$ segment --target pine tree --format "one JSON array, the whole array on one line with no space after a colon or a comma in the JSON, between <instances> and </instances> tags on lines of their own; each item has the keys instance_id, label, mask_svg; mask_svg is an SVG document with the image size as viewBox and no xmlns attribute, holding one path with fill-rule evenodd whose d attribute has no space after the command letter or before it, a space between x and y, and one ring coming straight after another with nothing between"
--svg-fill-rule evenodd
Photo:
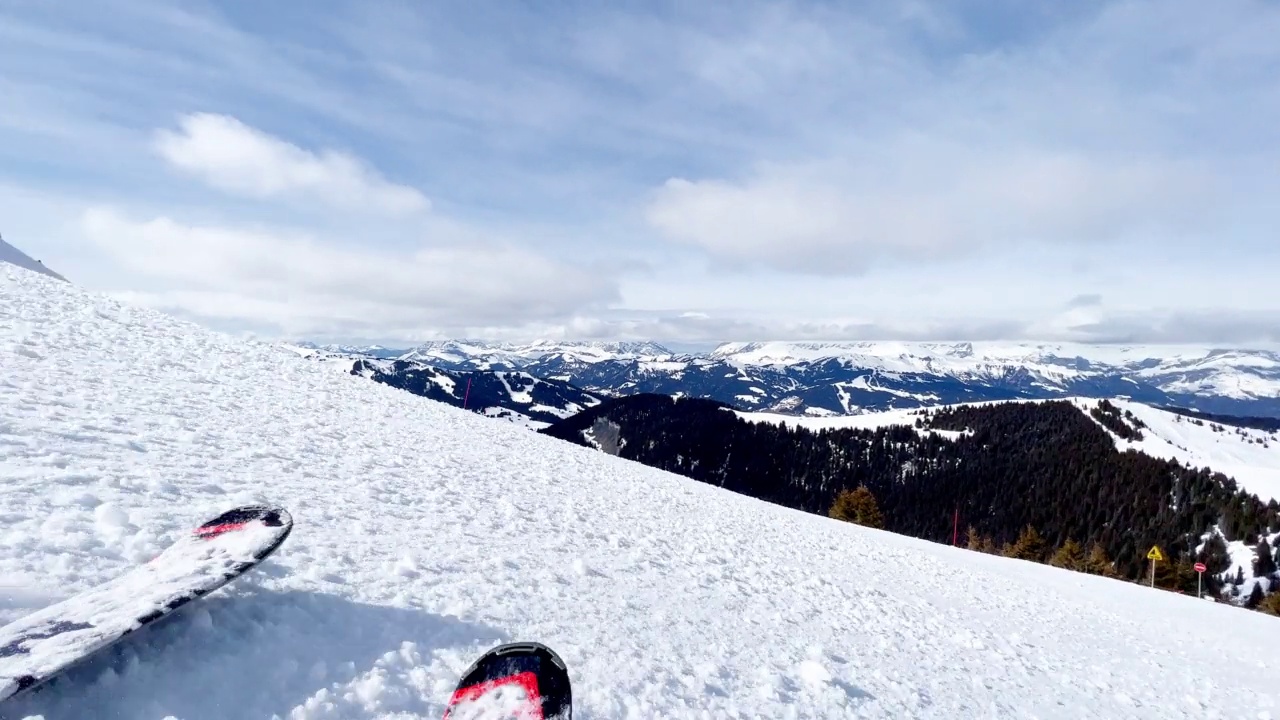
<instances>
[{"instance_id":1,"label":"pine tree","mask_svg":"<svg viewBox=\"0 0 1280 720\"><path fill-rule=\"evenodd\" d=\"M1082 571L1086 568L1087 559L1083 547L1072 538L1068 538L1049 561L1051 565L1071 570Z\"/></svg>"},{"instance_id":2,"label":"pine tree","mask_svg":"<svg viewBox=\"0 0 1280 720\"><path fill-rule=\"evenodd\" d=\"M1182 555L1176 564L1172 564L1169 588L1193 595L1197 592L1199 578L1193 566L1193 561L1189 555Z\"/></svg>"},{"instance_id":3,"label":"pine tree","mask_svg":"<svg viewBox=\"0 0 1280 720\"><path fill-rule=\"evenodd\" d=\"M1265 536L1260 539L1255 548L1254 573L1255 577L1264 577L1276 572L1276 564L1271 547Z\"/></svg>"},{"instance_id":4,"label":"pine tree","mask_svg":"<svg viewBox=\"0 0 1280 720\"><path fill-rule=\"evenodd\" d=\"M830 517L844 521L875 528L883 528L883 516L871 491L864 484L851 491L845 490L838 495L829 512Z\"/></svg>"},{"instance_id":5,"label":"pine tree","mask_svg":"<svg viewBox=\"0 0 1280 720\"><path fill-rule=\"evenodd\" d=\"M1264 594L1260 582L1255 582L1251 592L1244 604L1244 607L1248 609L1254 609L1258 607L1264 598Z\"/></svg>"},{"instance_id":6,"label":"pine tree","mask_svg":"<svg viewBox=\"0 0 1280 720\"><path fill-rule=\"evenodd\" d=\"M1280 590L1276 590L1266 595L1262 602L1259 605L1258 609L1269 614L1276 615L1280 615Z\"/></svg>"},{"instance_id":7,"label":"pine tree","mask_svg":"<svg viewBox=\"0 0 1280 720\"><path fill-rule=\"evenodd\" d=\"M1237 572L1232 582L1236 586L1240 586L1244 583L1243 570L1243 566L1237 567Z\"/></svg>"},{"instance_id":8,"label":"pine tree","mask_svg":"<svg viewBox=\"0 0 1280 720\"><path fill-rule=\"evenodd\" d=\"M1196 559L1206 565L1206 574L1214 576L1224 573L1229 569L1231 562L1230 555L1225 541L1221 535L1214 531L1206 541Z\"/></svg>"},{"instance_id":9,"label":"pine tree","mask_svg":"<svg viewBox=\"0 0 1280 720\"><path fill-rule=\"evenodd\" d=\"M1012 548L1011 557L1039 562L1043 562L1047 550L1045 541L1034 527L1028 524L1024 528L1018 539Z\"/></svg>"},{"instance_id":10,"label":"pine tree","mask_svg":"<svg viewBox=\"0 0 1280 720\"><path fill-rule=\"evenodd\" d=\"M975 551L980 550L981 539L975 526L969 525L967 529L967 548Z\"/></svg>"},{"instance_id":11,"label":"pine tree","mask_svg":"<svg viewBox=\"0 0 1280 720\"><path fill-rule=\"evenodd\" d=\"M1085 563L1085 571L1091 574L1099 575L1107 577L1117 577L1117 573L1112 562L1101 544L1095 541L1091 547L1089 555Z\"/></svg>"}]
</instances>

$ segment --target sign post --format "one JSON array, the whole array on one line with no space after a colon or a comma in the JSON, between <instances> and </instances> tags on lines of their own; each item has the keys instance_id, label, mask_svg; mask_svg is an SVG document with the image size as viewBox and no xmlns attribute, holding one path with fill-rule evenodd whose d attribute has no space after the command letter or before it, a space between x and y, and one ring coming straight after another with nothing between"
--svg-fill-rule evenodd
<instances>
[{"instance_id":1,"label":"sign post","mask_svg":"<svg viewBox=\"0 0 1280 720\"><path fill-rule=\"evenodd\" d=\"M1146 556L1151 562L1151 587L1154 588L1155 566L1156 562L1164 561L1164 557L1158 545L1153 545Z\"/></svg>"},{"instance_id":2,"label":"sign post","mask_svg":"<svg viewBox=\"0 0 1280 720\"><path fill-rule=\"evenodd\" d=\"M1200 562L1194 563L1194 568L1198 574L1198 598L1202 598L1202 588L1203 574L1207 568L1205 564Z\"/></svg>"}]
</instances>

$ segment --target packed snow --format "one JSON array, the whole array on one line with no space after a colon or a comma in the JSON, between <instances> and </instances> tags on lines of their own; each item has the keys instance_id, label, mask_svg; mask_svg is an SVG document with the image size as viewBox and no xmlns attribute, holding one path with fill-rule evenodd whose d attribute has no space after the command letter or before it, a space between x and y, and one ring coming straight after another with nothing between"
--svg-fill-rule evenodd
<instances>
[{"instance_id":1,"label":"packed snow","mask_svg":"<svg viewBox=\"0 0 1280 720\"><path fill-rule=\"evenodd\" d=\"M256 718L439 718L460 672L484 650L508 639L539 640L557 650L570 666L577 718L1132 718L1280 718L1274 678L1280 619L1129 584L898 536L760 502L341 373L281 347L226 338L148 310L135 309L24 270L2 268L0 286L0 624L17 619L142 564L194 523L239 503L281 502L296 521L291 537L260 569L123 642L45 689L0 706L3 717Z\"/></svg>"}]
</instances>

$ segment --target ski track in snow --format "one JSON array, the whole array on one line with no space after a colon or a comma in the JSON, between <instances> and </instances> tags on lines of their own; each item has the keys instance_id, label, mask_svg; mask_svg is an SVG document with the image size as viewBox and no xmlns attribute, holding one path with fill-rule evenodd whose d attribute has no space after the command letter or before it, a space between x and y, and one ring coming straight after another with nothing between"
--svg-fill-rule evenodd
<instances>
[{"instance_id":1,"label":"ski track in snow","mask_svg":"<svg viewBox=\"0 0 1280 720\"><path fill-rule=\"evenodd\" d=\"M1179 595L920 541L774 506L566 443L340 372L279 347L234 340L16 268L0 270L0 623L102 582L145 560L197 522L240 503L279 502L295 517L293 535L260 569L136 635L47 688L0 707L0 717L259 718L439 718L459 675L480 652L504 640L539 640L558 650L571 669L577 718L1280 718L1274 679L1280 620Z\"/></svg>"}]
</instances>

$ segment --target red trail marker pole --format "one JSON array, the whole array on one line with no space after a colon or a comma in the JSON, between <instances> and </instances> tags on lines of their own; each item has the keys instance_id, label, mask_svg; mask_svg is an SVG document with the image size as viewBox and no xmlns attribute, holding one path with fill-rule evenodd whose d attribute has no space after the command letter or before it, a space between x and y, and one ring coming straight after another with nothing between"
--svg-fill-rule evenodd
<instances>
[{"instance_id":1,"label":"red trail marker pole","mask_svg":"<svg viewBox=\"0 0 1280 720\"><path fill-rule=\"evenodd\" d=\"M955 513L953 521L953 546L958 546L958 506L956 506Z\"/></svg>"},{"instance_id":2,"label":"red trail marker pole","mask_svg":"<svg viewBox=\"0 0 1280 720\"><path fill-rule=\"evenodd\" d=\"M464 393L464 398L463 409L466 409L468 401L472 378L469 375L468 377L466 389Z\"/></svg>"}]
</instances>

